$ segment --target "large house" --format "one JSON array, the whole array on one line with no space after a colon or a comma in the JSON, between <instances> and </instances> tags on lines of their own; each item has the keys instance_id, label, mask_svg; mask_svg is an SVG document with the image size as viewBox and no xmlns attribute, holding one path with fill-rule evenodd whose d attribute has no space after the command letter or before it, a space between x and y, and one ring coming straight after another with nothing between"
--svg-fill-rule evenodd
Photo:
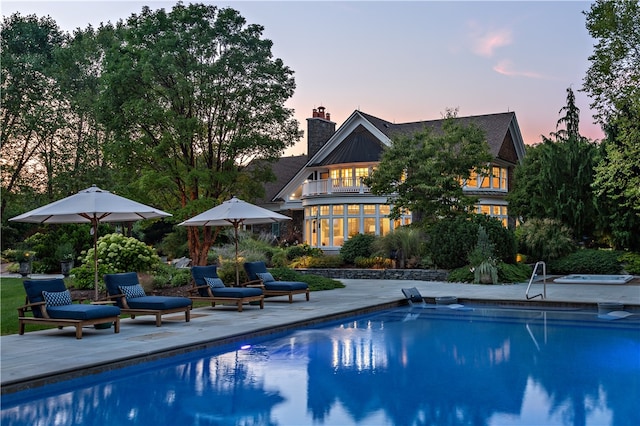
<instances>
[{"instance_id":1,"label":"large house","mask_svg":"<svg viewBox=\"0 0 640 426\"><path fill-rule=\"evenodd\" d=\"M324 107L318 107L307 121L308 155L284 157L272 167L278 180L265 186L266 196L259 204L292 217L293 221L283 226L296 228L306 244L336 253L350 236L360 233L384 235L399 226L411 223L411 212L407 212L401 219L393 221L388 218L390 207L385 196L374 195L362 181L378 163L382 152L396 134L421 131L426 127L438 132L444 120L435 120L400 124L389 122L357 110L337 129ZM512 187L514 166L523 160L525 148L514 112L455 118L465 125L474 123L484 130L493 158L489 175L472 176L464 185L463 190L478 197L477 213L490 215L501 220L505 226L513 225L514 220L509 217L506 196ZM277 235L280 231L276 223L273 230Z\"/></svg>"}]
</instances>

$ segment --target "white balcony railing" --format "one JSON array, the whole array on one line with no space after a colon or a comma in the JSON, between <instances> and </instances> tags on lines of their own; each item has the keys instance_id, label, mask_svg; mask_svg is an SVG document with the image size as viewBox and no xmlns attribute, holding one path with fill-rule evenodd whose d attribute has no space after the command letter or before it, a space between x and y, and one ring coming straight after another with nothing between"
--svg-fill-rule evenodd
<instances>
[{"instance_id":1,"label":"white balcony railing","mask_svg":"<svg viewBox=\"0 0 640 426\"><path fill-rule=\"evenodd\" d=\"M361 178L352 178L332 179L309 181L304 182L302 190L302 196L323 195L327 194L350 193L357 193L362 194L371 192L370 191L369 187L364 184Z\"/></svg>"}]
</instances>

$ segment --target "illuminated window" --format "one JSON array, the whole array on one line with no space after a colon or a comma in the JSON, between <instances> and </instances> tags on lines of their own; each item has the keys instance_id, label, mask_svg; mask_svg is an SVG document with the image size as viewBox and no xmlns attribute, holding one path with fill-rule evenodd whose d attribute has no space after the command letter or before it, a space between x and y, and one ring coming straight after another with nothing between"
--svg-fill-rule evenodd
<instances>
[{"instance_id":1,"label":"illuminated window","mask_svg":"<svg viewBox=\"0 0 640 426\"><path fill-rule=\"evenodd\" d=\"M348 205L348 214L351 215L355 215L353 214L359 215L360 213L360 205L358 204L353 205L352 203L352 205Z\"/></svg>"},{"instance_id":2,"label":"illuminated window","mask_svg":"<svg viewBox=\"0 0 640 426\"><path fill-rule=\"evenodd\" d=\"M382 236L387 235L391 230L391 224L389 219L387 218L381 218L379 219L379 223L380 235Z\"/></svg>"},{"instance_id":3,"label":"illuminated window","mask_svg":"<svg viewBox=\"0 0 640 426\"><path fill-rule=\"evenodd\" d=\"M380 215L384 215L388 216L390 212L390 206L388 205L380 205L379 208Z\"/></svg>"},{"instance_id":4,"label":"illuminated window","mask_svg":"<svg viewBox=\"0 0 640 426\"><path fill-rule=\"evenodd\" d=\"M349 217L348 220L348 236L351 237L360 233L360 220L359 218L355 218Z\"/></svg>"},{"instance_id":5,"label":"illuminated window","mask_svg":"<svg viewBox=\"0 0 640 426\"><path fill-rule=\"evenodd\" d=\"M329 244L330 235L329 228L329 219L321 219L320 222L320 242L321 246L328 246Z\"/></svg>"},{"instance_id":6,"label":"illuminated window","mask_svg":"<svg viewBox=\"0 0 640 426\"><path fill-rule=\"evenodd\" d=\"M322 205L324 206L320 206L320 215L326 216L329 215L329 206L327 205Z\"/></svg>"},{"instance_id":7,"label":"illuminated window","mask_svg":"<svg viewBox=\"0 0 640 426\"><path fill-rule=\"evenodd\" d=\"M367 204L363 205L364 214L367 215L375 215L376 211L376 205L370 204Z\"/></svg>"},{"instance_id":8,"label":"illuminated window","mask_svg":"<svg viewBox=\"0 0 640 426\"><path fill-rule=\"evenodd\" d=\"M367 234L373 234L373 236L376 232L376 222L375 218L365 218L364 221L364 233Z\"/></svg>"},{"instance_id":9,"label":"illuminated window","mask_svg":"<svg viewBox=\"0 0 640 426\"><path fill-rule=\"evenodd\" d=\"M333 214L334 216L339 215L343 215L344 210L344 206L342 205L333 205Z\"/></svg>"},{"instance_id":10,"label":"illuminated window","mask_svg":"<svg viewBox=\"0 0 640 426\"><path fill-rule=\"evenodd\" d=\"M475 207L478 214L483 214L499 219L502 223L504 227L508 227L508 210L507 206L501 205L479 205Z\"/></svg>"},{"instance_id":11,"label":"illuminated window","mask_svg":"<svg viewBox=\"0 0 640 426\"><path fill-rule=\"evenodd\" d=\"M334 218L333 221L333 246L342 246L344 243L344 220L341 218L338 219Z\"/></svg>"}]
</instances>

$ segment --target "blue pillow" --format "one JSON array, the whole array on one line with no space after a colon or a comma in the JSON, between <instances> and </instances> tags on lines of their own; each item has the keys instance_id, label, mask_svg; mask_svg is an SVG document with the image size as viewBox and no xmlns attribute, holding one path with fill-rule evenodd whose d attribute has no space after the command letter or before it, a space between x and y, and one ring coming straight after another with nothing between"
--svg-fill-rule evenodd
<instances>
[{"instance_id":1,"label":"blue pillow","mask_svg":"<svg viewBox=\"0 0 640 426\"><path fill-rule=\"evenodd\" d=\"M69 290L58 292L54 292L42 291L43 297L45 300L47 306L63 306L72 304L72 299Z\"/></svg>"},{"instance_id":2,"label":"blue pillow","mask_svg":"<svg viewBox=\"0 0 640 426\"><path fill-rule=\"evenodd\" d=\"M204 277L205 282L208 284L211 289L220 288L224 288L225 286L223 282L220 278L216 278Z\"/></svg>"},{"instance_id":3,"label":"blue pillow","mask_svg":"<svg viewBox=\"0 0 640 426\"><path fill-rule=\"evenodd\" d=\"M275 280L271 273L267 272L263 272L265 273L256 273L257 277L263 281L264 282L274 282Z\"/></svg>"},{"instance_id":4,"label":"blue pillow","mask_svg":"<svg viewBox=\"0 0 640 426\"><path fill-rule=\"evenodd\" d=\"M119 290L124 294L127 299L137 298L146 296L146 294L144 290L139 283L135 285L133 285L119 286Z\"/></svg>"}]
</instances>

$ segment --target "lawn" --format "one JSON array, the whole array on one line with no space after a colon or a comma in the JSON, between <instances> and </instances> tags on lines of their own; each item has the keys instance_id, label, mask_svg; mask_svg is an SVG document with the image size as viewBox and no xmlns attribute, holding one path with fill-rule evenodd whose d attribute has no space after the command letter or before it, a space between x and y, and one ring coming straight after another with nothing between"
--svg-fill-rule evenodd
<instances>
[{"instance_id":1,"label":"lawn","mask_svg":"<svg viewBox=\"0 0 640 426\"><path fill-rule=\"evenodd\" d=\"M0 278L0 327L2 335L13 334L18 334L18 316L17 307L25 304L25 293L21 278ZM51 328L55 326L42 326L29 324L26 329L29 331Z\"/></svg>"}]
</instances>

